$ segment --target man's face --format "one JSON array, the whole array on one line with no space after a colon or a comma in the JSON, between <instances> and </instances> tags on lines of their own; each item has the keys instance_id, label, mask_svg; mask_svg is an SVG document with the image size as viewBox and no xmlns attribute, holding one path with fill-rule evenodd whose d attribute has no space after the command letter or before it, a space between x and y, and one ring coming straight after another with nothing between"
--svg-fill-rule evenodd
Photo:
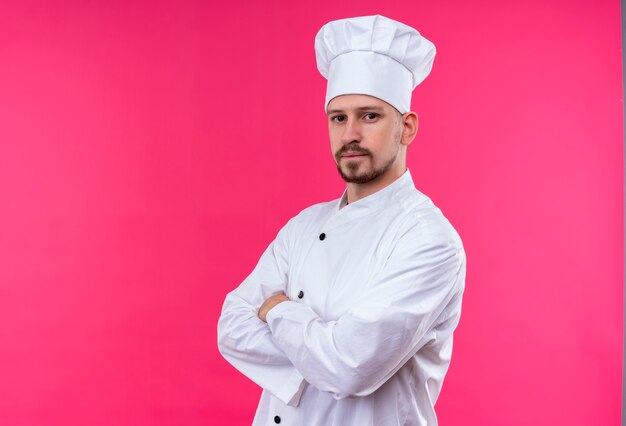
<instances>
[{"instance_id":1,"label":"man's face","mask_svg":"<svg viewBox=\"0 0 626 426\"><path fill-rule=\"evenodd\" d=\"M372 181L387 172L400 158L400 153L403 124L402 115L393 107L380 99L366 95L351 94L338 96L330 101L327 110L331 148L341 177L347 182L362 184Z\"/></svg>"}]
</instances>

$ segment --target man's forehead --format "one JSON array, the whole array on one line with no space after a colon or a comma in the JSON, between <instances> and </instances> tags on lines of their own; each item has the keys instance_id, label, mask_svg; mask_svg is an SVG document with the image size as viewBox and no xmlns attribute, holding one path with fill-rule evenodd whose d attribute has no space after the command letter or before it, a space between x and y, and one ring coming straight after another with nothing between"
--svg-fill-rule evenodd
<instances>
[{"instance_id":1,"label":"man's forehead","mask_svg":"<svg viewBox=\"0 0 626 426\"><path fill-rule=\"evenodd\" d=\"M350 94L348 95L341 95L331 100L328 105L327 114L352 110L356 111L367 110L378 110L382 111L388 108L393 108L385 102L373 96L357 94Z\"/></svg>"}]
</instances>

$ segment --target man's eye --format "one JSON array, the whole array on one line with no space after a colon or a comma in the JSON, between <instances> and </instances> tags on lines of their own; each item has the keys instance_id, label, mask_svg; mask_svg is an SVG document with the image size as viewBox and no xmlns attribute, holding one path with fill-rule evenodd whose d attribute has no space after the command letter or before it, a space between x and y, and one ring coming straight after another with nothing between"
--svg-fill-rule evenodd
<instances>
[{"instance_id":1,"label":"man's eye","mask_svg":"<svg viewBox=\"0 0 626 426\"><path fill-rule=\"evenodd\" d=\"M373 120L377 118L378 116L378 114L374 113L367 113L366 115L365 113L365 118L369 120Z\"/></svg>"},{"instance_id":2,"label":"man's eye","mask_svg":"<svg viewBox=\"0 0 626 426\"><path fill-rule=\"evenodd\" d=\"M341 115L336 115L338 116L331 117L331 121L338 122L343 122L345 119L345 117Z\"/></svg>"}]
</instances>

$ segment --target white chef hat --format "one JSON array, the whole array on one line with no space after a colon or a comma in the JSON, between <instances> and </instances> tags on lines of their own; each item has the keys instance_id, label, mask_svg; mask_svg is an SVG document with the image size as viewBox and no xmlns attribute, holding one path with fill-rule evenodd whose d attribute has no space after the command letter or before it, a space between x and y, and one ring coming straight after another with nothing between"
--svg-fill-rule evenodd
<instances>
[{"instance_id":1,"label":"white chef hat","mask_svg":"<svg viewBox=\"0 0 626 426\"><path fill-rule=\"evenodd\" d=\"M325 107L327 111L328 104L334 97L345 94L364 94L376 97L390 104L402 113L410 111L411 91L428 76L431 70L436 50L434 44L420 35L418 31L406 25L380 15L335 20L325 24L319 31L315 39L315 46L317 66L321 74L328 80Z\"/></svg>"}]
</instances>

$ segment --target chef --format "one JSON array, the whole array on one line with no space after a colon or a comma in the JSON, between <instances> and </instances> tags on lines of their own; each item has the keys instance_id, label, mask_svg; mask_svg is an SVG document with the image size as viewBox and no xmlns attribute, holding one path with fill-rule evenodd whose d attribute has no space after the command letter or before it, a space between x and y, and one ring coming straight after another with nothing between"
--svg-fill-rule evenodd
<instances>
[{"instance_id":1,"label":"chef","mask_svg":"<svg viewBox=\"0 0 626 426\"><path fill-rule=\"evenodd\" d=\"M428 197L416 189L406 162L407 149L417 133L418 115L410 111L411 91L431 72L436 47L413 28L379 15L332 21L323 26L314 39L318 70L328 80L325 104L332 154L347 187L340 198L310 206L288 221L271 242L248 277L226 297L218 325L219 351L234 367L263 388L253 425L353 426L437 425L434 407L451 359L453 333L459 321L466 268L465 252L457 232Z\"/></svg>"}]
</instances>

